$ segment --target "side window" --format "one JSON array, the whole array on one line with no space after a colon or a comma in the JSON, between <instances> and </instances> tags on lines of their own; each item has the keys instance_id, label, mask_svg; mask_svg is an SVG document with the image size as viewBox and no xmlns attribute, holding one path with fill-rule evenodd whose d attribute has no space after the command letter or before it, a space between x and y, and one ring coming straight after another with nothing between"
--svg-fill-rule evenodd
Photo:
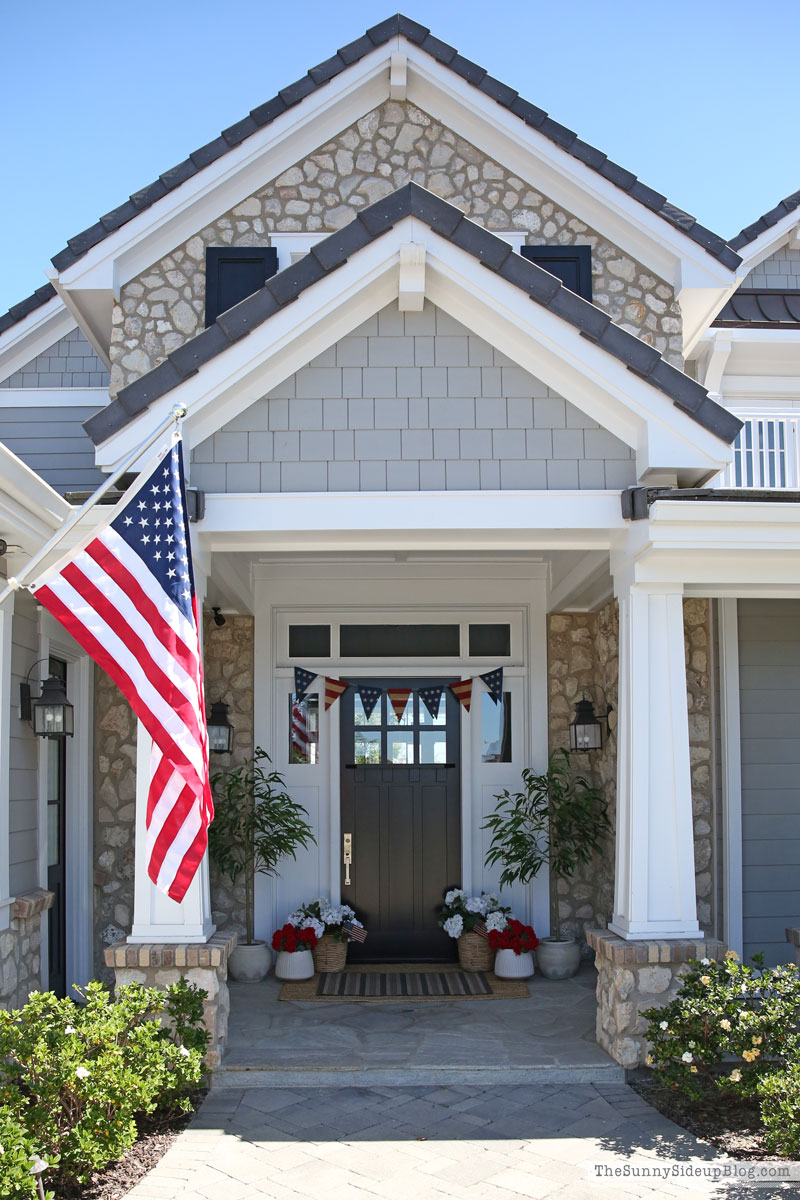
<instances>
[{"instance_id":1,"label":"side window","mask_svg":"<svg viewBox=\"0 0 800 1200\"><path fill-rule=\"evenodd\" d=\"M273 247L208 247L206 251L206 306L205 327L212 325L218 316L261 288L268 278L276 274L278 269L277 250Z\"/></svg>"},{"instance_id":2,"label":"side window","mask_svg":"<svg viewBox=\"0 0 800 1200\"><path fill-rule=\"evenodd\" d=\"M588 301L592 301L591 246L531 246L521 246L521 254L529 260L558 277L566 287Z\"/></svg>"}]
</instances>

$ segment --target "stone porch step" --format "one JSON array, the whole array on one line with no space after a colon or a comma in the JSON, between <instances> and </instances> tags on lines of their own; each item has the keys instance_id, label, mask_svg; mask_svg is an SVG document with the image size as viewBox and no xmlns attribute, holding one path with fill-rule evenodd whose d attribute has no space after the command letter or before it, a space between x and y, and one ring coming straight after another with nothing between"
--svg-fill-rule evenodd
<instances>
[{"instance_id":1,"label":"stone porch step","mask_svg":"<svg viewBox=\"0 0 800 1200\"><path fill-rule=\"evenodd\" d=\"M339 1068L322 1067L292 1068L257 1065L223 1064L212 1076L211 1090L256 1088L319 1087L392 1087L466 1085L491 1086L496 1085L604 1083L624 1082L625 1070L609 1058L607 1063L550 1065L488 1066L428 1065L424 1066Z\"/></svg>"}]
</instances>

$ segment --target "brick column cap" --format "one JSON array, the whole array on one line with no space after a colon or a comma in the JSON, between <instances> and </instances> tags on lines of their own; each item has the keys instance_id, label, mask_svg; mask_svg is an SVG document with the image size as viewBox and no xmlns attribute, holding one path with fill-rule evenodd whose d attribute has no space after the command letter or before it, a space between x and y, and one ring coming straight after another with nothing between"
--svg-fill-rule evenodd
<instances>
[{"instance_id":1,"label":"brick column cap","mask_svg":"<svg viewBox=\"0 0 800 1200\"><path fill-rule=\"evenodd\" d=\"M16 897L11 907L11 919L26 919L42 913L52 907L55 899L55 893L41 888L37 888Z\"/></svg>"},{"instance_id":2,"label":"brick column cap","mask_svg":"<svg viewBox=\"0 0 800 1200\"><path fill-rule=\"evenodd\" d=\"M112 968L148 968L153 967L176 968L217 968L225 966L238 940L238 932L224 929L216 931L206 943L130 943L124 938L113 943L104 950L105 965Z\"/></svg>"},{"instance_id":3,"label":"brick column cap","mask_svg":"<svg viewBox=\"0 0 800 1200\"><path fill-rule=\"evenodd\" d=\"M617 965L640 965L656 963L679 963L701 958L720 959L725 955L726 943L707 935L697 939L666 939L626 940L608 930L587 930L586 935L587 943L595 950L597 957L606 959Z\"/></svg>"}]
</instances>

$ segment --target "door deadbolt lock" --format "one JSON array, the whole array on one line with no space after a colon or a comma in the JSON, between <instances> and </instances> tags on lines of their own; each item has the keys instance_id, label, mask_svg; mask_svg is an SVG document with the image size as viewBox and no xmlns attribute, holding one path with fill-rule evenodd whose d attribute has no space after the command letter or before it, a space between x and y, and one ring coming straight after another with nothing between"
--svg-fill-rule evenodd
<instances>
[{"instance_id":1,"label":"door deadbolt lock","mask_svg":"<svg viewBox=\"0 0 800 1200\"><path fill-rule=\"evenodd\" d=\"M343 833L343 862L345 869L345 877L344 882L345 886L351 886L350 868L352 864L352 833Z\"/></svg>"}]
</instances>

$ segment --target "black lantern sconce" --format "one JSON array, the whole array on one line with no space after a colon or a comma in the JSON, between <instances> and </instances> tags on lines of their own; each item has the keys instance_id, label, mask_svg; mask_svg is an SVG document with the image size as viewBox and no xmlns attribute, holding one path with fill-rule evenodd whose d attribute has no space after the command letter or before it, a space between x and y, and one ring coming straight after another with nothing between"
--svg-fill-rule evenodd
<instances>
[{"instance_id":1,"label":"black lantern sconce","mask_svg":"<svg viewBox=\"0 0 800 1200\"><path fill-rule=\"evenodd\" d=\"M30 679L32 672L40 663L36 662L30 669L25 681L20 684L20 717L31 723L35 736L53 739L60 739L74 735L74 709L67 697L63 681L53 674L42 683L40 696L36 698L32 697Z\"/></svg>"},{"instance_id":2,"label":"black lantern sconce","mask_svg":"<svg viewBox=\"0 0 800 1200\"><path fill-rule=\"evenodd\" d=\"M224 627L226 623L226 617L222 614L219 606L213 606L212 608L213 620L216 627Z\"/></svg>"},{"instance_id":3,"label":"black lantern sconce","mask_svg":"<svg viewBox=\"0 0 800 1200\"><path fill-rule=\"evenodd\" d=\"M228 720L228 705L222 701L215 701L211 707L211 715L207 722L209 750L216 753L231 753L233 748L234 728Z\"/></svg>"},{"instance_id":4,"label":"black lantern sconce","mask_svg":"<svg viewBox=\"0 0 800 1200\"><path fill-rule=\"evenodd\" d=\"M606 721L606 734L609 730L608 718L613 709L613 705L607 704L606 713L595 714L593 701L585 692L583 698L576 702L574 718L569 727L570 750L578 752L586 752L601 749L603 740L602 721Z\"/></svg>"}]
</instances>

